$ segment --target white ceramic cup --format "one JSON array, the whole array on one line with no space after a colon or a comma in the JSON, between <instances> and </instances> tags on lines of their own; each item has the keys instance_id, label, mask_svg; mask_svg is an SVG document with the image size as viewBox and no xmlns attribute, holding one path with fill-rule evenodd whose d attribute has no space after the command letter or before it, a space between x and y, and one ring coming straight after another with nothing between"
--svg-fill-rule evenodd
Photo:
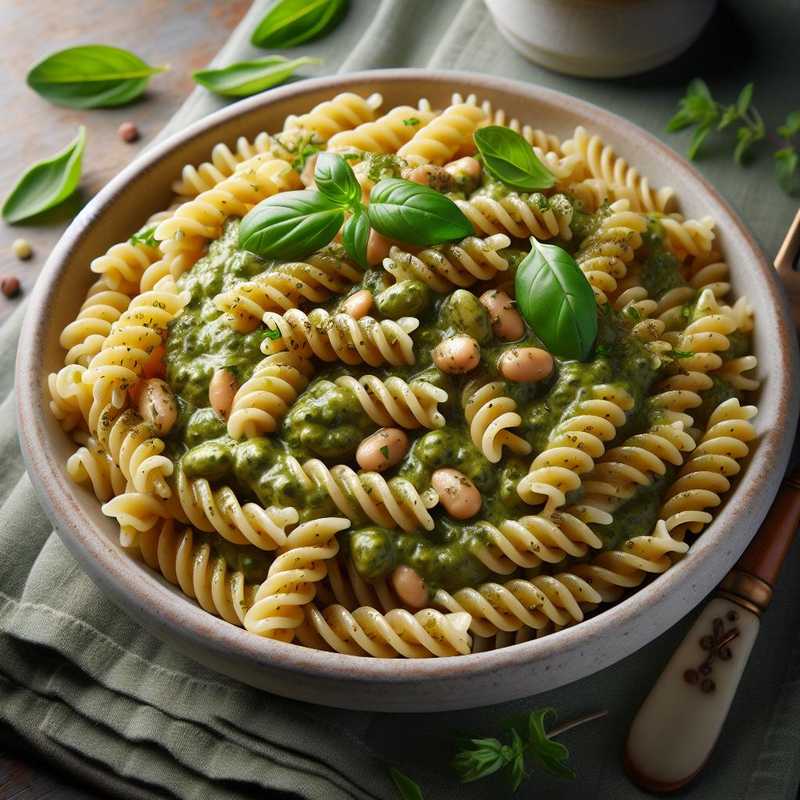
<instances>
[{"instance_id":1,"label":"white ceramic cup","mask_svg":"<svg viewBox=\"0 0 800 800\"><path fill-rule=\"evenodd\" d=\"M610 78L637 74L671 61L691 45L710 18L717 0L484 0L499 30L512 46L528 59L551 70L581 77Z\"/></svg>"}]
</instances>

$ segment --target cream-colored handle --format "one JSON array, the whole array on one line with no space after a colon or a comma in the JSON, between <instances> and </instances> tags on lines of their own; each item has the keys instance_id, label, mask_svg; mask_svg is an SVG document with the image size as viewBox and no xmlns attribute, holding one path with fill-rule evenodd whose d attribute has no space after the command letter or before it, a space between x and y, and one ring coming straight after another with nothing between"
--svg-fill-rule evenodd
<instances>
[{"instance_id":1,"label":"cream-colored handle","mask_svg":"<svg viewBox=\"0 0 800 800\"><path fill-rule=\"evenodd\" d=\"M631 779L650 792L673 792L689 782L699 771L712 751L726 717L759 630L759 616L724 597L716 596L705 608L667 665L637 714L631 726L625 752L626 767Z\"/></svg>"}]
</instances>

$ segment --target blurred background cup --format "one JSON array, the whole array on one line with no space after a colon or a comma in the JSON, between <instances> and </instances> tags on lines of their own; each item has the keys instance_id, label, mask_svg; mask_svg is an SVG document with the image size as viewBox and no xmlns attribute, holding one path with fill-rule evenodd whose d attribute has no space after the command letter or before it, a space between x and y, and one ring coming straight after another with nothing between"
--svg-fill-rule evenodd
<instances>
[{"instance_id":1,"label":"blurred background cup","mask_svg":"<svg viewBox=\"0 0 800 800\"><path fill-rule=\"evenodd\" d=\"M531 61L555 71L581 77L596 78L615 78L641 73L671 61L690 46L697 38L713 13L717 0L484 0L499 30L514 48Z\"/></svg>"}]
</instances>

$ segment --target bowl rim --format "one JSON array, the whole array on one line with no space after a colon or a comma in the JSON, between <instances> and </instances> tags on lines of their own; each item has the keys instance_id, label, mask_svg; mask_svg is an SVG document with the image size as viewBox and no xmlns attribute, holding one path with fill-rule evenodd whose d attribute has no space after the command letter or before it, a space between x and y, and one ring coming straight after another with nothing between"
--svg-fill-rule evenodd
<instances>
[{"instance_id":1,"label":"bowl rim","mask_svg":"<svg viewBox=\"0 0 800 800\"><path fill-rule=\"evenodd\" d=\"M597 635L623 629L643 610L689 584L704 568L703 550L720 544L720 532L744 504L756 505L762 520L779 485L770 485L769 477L787 466L799 401L792 391L798 376L796 345L784 298L760 248L735 211L693 167L661 141L632 122L584 100L534 84L462 71L414 68L363 71L305 80L236 102L197 121L150 148L114 177L79 213L50 254L28 302L16 362L17 414L23 457L36 491L57 531L94 581L114 597L124 596L126 611L136 607L157 628L169 627L174 635L190 645L199 643L221 661L233 659L253 665L263 664L305 677L403 684L428 679L485 675L568 651L575 652ZM781 364L772 365L770 391L779 392L777 424L765 431L750 459L746 483L738 483L707 531L693 544L693 553L621 601L574 626L515 646L462 656L421 659L382 659L351 656L263 639L208 613L153 572L143 581L140 566L131 559L120 559L119 550L84 516L67 486L54 479L53 458L41 414L50 412L42 393L44 382L37 345L47 327L47 311L56 277L69 261L71 253L134 176L156 167L164 156L195 138L244 114L275 102L325 90L346 91L351 84L374 81L403 84L421 81L461 82L461 92L500 91L556 106L568 100L573 111L587 119L596 119L655 150L675 172L684 173L721 207L729 218L719 222L734 226L749 250L755 266L764 276L780 340ZM667 629L662 627L648 633L648 642ZM728 556L729 568L745 546Z\"/></svg>"}]
</instances>

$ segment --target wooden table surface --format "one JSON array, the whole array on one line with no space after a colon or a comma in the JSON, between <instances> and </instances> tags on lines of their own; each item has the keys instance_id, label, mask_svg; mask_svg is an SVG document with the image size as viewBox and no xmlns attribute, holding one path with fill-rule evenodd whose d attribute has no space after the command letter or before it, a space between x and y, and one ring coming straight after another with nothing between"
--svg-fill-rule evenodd
<instances>
[{"instance_id":1,"label":"wooden table surface","mask_svg":"<svg viewBox=\"0 0 800 800\"><path fill-rule=\"evenodd\" d=\"M0 152L0 197L4 198L28 166L63 149L76 135L79 124L87 127L87 145L83 163L83 173L78 194L31 224L0 225L0 276L18 276L24 292L31 288L50 251L78 209L139 153L155 136L193 88L191 72L208 64L249 7L249 0L36 0L1 0L0 5L0 30L4 34L0 57L0 106L3 110L3 146ZM33 92L24 81L28 70L46 55L72 45L102 43L130 49L151 65L170 65L170 71L154 77L144 97L120 109L78 110L52 105ZM130 120L139 127L142 137L134 144L127 144L116 135L120 123ZM26 238L35 249L32 260L21 262L12 254L11 245L16 238ZM10 312L17 301L0 296L0 323Z\"/></svg>"},{"instance_id":2,"label":"wooden table surface","mask_svg":"<svg viewBox=\"0 0 800 800\"><path fill-rule=\"evenodd\" d=\"M208 64L250 5L247 0L61 0L1 0L0 5L0 30L4 46L0 50L0 106L3 110L3 146L0 150L0 196L4 197L27 166L62 149L74 137L80 124L86 125L88 138L79 197L30 224L10 226L0 222L0 276L16 275L22 283L23 293L31 288L50 251L78 208L139 153L166 123L193 87L191 72ZM144 98L121 109L80 111L51 105L28 88L24 80L29 68L50 53L73 45L99 42L129 49L151 64L170 64L170 71L154 78ZM56 771L37 758L25 742L12 739L0 729L0 800L87 800L103 796ZM141 140L128 145L117 137L118 126L129 119L141 129ZM21 262L10 251L15 238L26 238L35 248L32 260ZM0 321L6 317L18 301L0 296Z\"/></svg>"}]
</instances>

